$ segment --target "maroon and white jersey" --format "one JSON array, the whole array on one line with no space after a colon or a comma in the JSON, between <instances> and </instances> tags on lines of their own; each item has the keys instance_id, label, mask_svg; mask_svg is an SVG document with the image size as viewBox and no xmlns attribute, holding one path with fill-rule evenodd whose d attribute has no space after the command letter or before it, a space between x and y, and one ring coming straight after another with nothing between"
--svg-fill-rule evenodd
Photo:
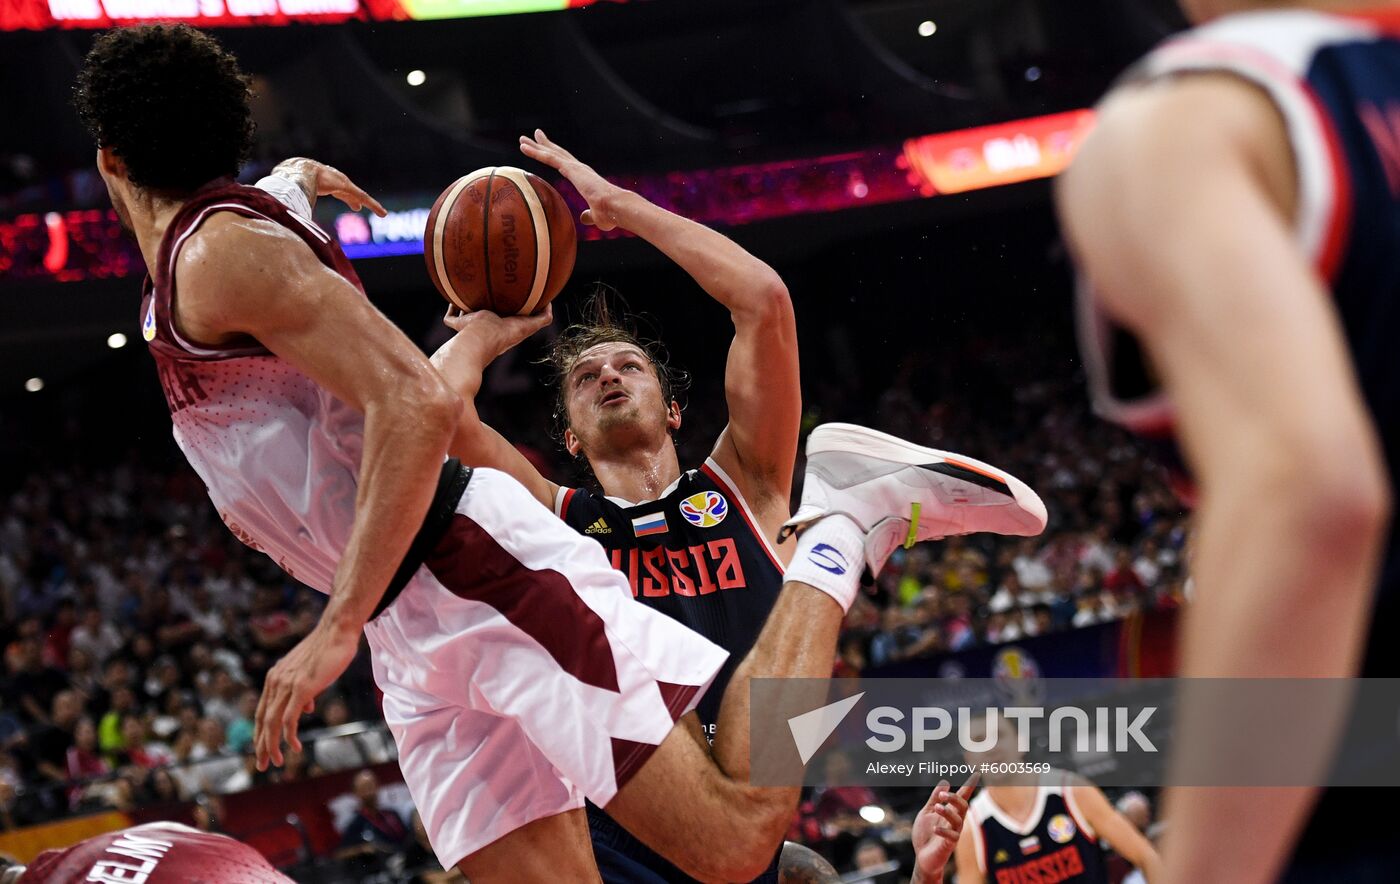
<instances>
[{"instance_id":1,"label":"maroon and white jersey","mask_svg":"<svg viewBox=\"0 0 1400 884\"><path fill-rule=\"evenodd\" d=\"M229 529L244 543L268 555L297 580L328 593L337 564L350 536L363 438L363 415L316 384L312 379L250 338L212 349L186 339L175 324L173 306L178 300L174 272L181 248L215 213L226 212L276 223L298 236L321 261L364 292L357 276L339 246L306 215L310 208L295 186L275 197L263 186L279 190L280 179L266 179L262 187L249 187L225 179L206 186L184 205L166 230L157 260L146 281L142 306L142 333L154 358L172 417L174 438L207 488L210 497Z\"/></svg>"},{"instance_id":2,"label":"maroon and white jersey","mask_svg":"<svg viewBox=\"0 0 1400 884\"><path fill-rule=\"evenodd\" d=\"M175 823L157 822L92 837L66 849L45 851L30 865L20 879L20 884L77 884L82 881L97 884L268 884L288 884L292 880L274 869L258 851L227 836L207 833Z\"/></svg>"}]
</instances>

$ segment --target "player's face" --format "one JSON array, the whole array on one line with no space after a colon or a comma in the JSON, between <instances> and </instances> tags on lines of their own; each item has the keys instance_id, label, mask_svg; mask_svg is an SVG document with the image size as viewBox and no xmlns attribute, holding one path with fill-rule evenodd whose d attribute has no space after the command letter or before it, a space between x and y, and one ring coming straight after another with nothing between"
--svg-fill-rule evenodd
<instances>
[{"instance_id":1,"label":"player's face","mask_svg":"<svg viewBox=\"0 0 1400 884\"><path fill-rule=\"evenodd\" d=\"M681 423L677 404L664 401L655 366L643 352L632 344L617 342L598 345L584 352L566 377L569 426L566 441L572 454L588 456L609 449L624 449L640 445L651 445Z\"/></svg>"}]
</instances>

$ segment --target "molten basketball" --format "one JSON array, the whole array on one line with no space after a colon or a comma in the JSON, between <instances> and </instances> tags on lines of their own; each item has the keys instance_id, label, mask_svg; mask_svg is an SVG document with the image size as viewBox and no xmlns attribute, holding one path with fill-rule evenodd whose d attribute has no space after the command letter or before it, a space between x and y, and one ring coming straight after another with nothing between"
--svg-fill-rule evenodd
<instances>
[{"instance_id":1,"label":"molten basketball","mask_svg":"<svg viewBox=\"0 0 1400 884\"><path fill-rule=\"evenodd\" d=\"M573 270L576 255L577 235L572 212L558 192L544 180L521 169L501 166L482 168L457 180L438 197L430 213L424 237L424 251L429 275L440 293L459 308L469 311L484 309L503 315L532 314L542 311L560 291Z\"/></svg>"}]
</instances>

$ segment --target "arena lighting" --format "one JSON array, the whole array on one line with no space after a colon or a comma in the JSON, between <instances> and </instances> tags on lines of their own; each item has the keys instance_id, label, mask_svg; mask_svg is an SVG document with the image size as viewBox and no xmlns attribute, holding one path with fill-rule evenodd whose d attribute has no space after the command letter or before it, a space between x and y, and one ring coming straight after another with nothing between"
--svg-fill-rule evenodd
<instances>
[{"instance_id":1,"label":"arena lighting","mask_svg":"<svg viewBox=\"0 0 1400 884\"><path fill-rule=\"evenodd\" d=\"M860 808L859 813L862 819L869 823L874 824L882 823L885 819L885 811L880 807L872 805L867 805Z\"/></svg>"},{"instance_id":2,"label":"arena lighting","mask_svg":"<svg viewBox=\"0 0 1400 884\"><path fill-rule=\"evenodd\" d=\"M1093 125L1094 111L1081 110L911 138L900 145L885 145L847 153L758 164L632 176L614 176L615 181L667 209L712 227L730 227L769 220L909 201L1046 178L1064 169ZM0 251L0 284L13 280L66 282L130 276L144 271L140 255L112 210L88 209L57 213L62 224L46 223L43 213L0 219L0 239L11 251ZM436 192L386 197L387 217L351 212L331 200L321 201L316 220L335 237L351 259L422 254L422 236ZM584 226L578 236L585 241L630 236L622 230L606 232ZM559 189L577 212L583 204L574 189L562 183ZM63 262L47 260L61 253Z\"/></svg>"},{"instance_id":3,"label":"arena lighting","mask_svg":"<svg viewBox=\"0 0 1400 884\"><path fill-rule=\"evenodd\" d=\"M126 345L128 340L125 334L118 332L109 336L107 340L107 346L112 349L118 349L122 348Z\"/></svg>"},{"instance_id":4,"label":"arena lighting","mask_svg":"<svg viewBox=\"0 0 1400 884\"><path fill-rule=\"evenodd\" d=\"M44 381L38 377L32 377L26 381L24 386L27 392L36 393L42 391L44 388Z\"/></svg>"},{"instance_id":5,"label":"arena lighting","mask_svg":"<svg viewBox=\"0 0 1400 884\"><path fill-rule=\"evenodd\" d=\"M0 31L62 29L102 29L151 21L183 22L200 27L284 26L290 24L333 24L352 20L385 21L446 19L561 10L592 5L601 0L0 0ZM614 3L628 0L607 0Z\"/></svg>"},{"instance_id":6,"label":"arena lighting","mask_svg":"<svg viewBox=\"0 0 1400 884\"><path fill-rule=\"evenodd\" d=\"M935 22L931 20L924 20L918 27L918 32L921 37L929 37L935 34L937 30L937 26Z\"/></svg>"},{"instance_id":7,"label":"arena lighting","mask_svg":"<svg viewBox=\"0 0 1400 884\"><path fill-rule=\"evenodd\" d=\"M426 80L426 76L424 72L420 70L413 70L407 73L406 80L408 85L416 87L424 84Z\"/></svg>"}]
</instances>

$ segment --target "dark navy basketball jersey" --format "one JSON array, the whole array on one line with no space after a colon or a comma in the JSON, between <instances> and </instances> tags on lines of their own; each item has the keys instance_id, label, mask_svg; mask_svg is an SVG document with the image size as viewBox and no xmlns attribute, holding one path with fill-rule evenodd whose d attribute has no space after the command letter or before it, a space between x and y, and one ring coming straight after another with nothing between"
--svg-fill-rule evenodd
<instances>
[{"instance_id":1,"label":"dark navy basketball jersey","mask_svg":"<svg viewBox=\"0 0 1400 884\"><path fill-rule=\"evenodd\" d=\"M707 727L716 721L723 692L735 668L752 647L781 589L783 570L776 553L728 476L711 458L700 469L688 471L657 500L635 504L582 489L560 489L555 511L574 529L598 541L605 548L614 567L627 575L634 598L681 622L727 650L731 656L698 706L699 717Z\"/></svg>"},{"instance_id":2,"label":"dark navy basketball jersey","mask_svg":"<svg viewBox=\"0 0 1400 884\"><path fill-rule=\"evenodd\" d=\"M683 623L731 653L698 707L697 712L711 739L725 689L735 669L754 644L781 590L783 570L775 550L732 480L711 457L700 469L688 471L657 500L636 504L585 490L560 488L555 511L571 527L601 543L615 568L627 575L634 598ZM610 884L649 884L692 880L629 834L603 812L591 804L587 807L594 850L603 879ZM777 856L758 882L777 881Z\"/></svg>"},{"instance_id":3,"label":"dark navy basketball jersey","mask_svg":"<svg viewBox=\"0 0 1400 884\"><path fill-rule=\"evenodd\" d=\"M1082 818L1067 785L1026 786L1037 791L1030 815L1022 825L999 807L986 788L971 801L969 819L978 865L989 884L1108 884L1105 859L1094 832Z\"/></svg>"},{"instance_id":4,"label":"dark navy basketball jersey","mask_svg":"<svg viewBox=\"0 0 1400 884\"><path fill-rule=\"evenodd\" d=\"M1400 467L1400 361L1395 348L1400 336L1400 9L1342 16L1302 10L1257 11L1225 17L1165 42L1126 75L1128 85L1198 72L1229 73L1257 86L1268 95L1284 120L1295 161L1298 189L1294 238L1331 290L1360 386L1382 444L1393 487ZM1087 285L1081 284L1079 310L1081 340L1096 406L1103 415L1145 435L1171 440L1174 415L1134 339L1099 310ZM1393 857L1392 873L1400 873L1400 852L1388 823L1394 790L1332 789L1320 800L1294 860L1317 857L1323 880L1338 874L1337 858L1385 850ZM1400 675L1400 644L1392 639L1400 625L1400 520L1393 520L1380 575L1362 674L1373 678Z\"/></svg>"}]
</instances>

